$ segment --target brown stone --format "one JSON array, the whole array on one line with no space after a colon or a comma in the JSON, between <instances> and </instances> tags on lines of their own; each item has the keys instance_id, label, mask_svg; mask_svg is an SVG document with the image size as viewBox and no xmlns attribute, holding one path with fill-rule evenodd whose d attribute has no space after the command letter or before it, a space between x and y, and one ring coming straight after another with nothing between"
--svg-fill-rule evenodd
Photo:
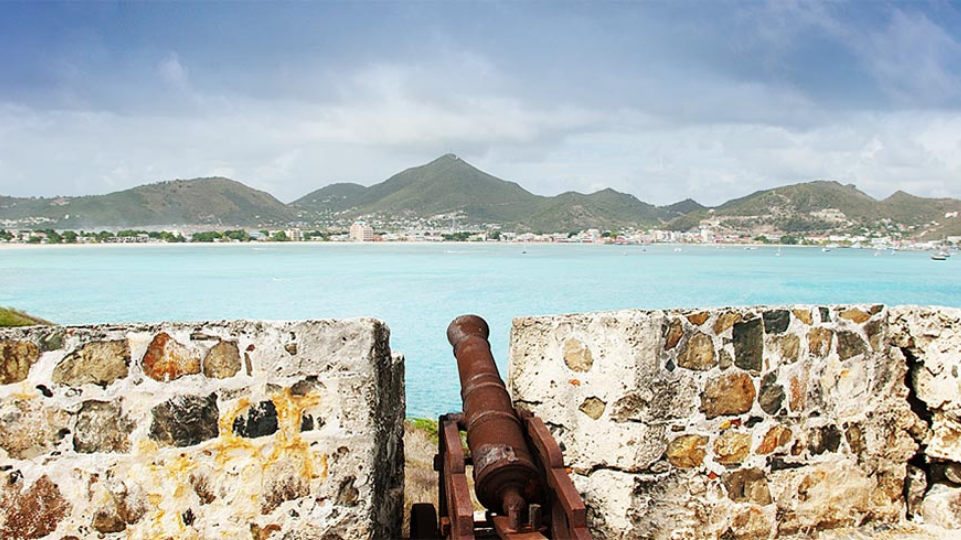
<instances>
[{"instance_id":1,"label":"brown stone","mask_svg":"<svg viewBox=\"0 0 961 540\"><path fill-rule=\"evenodd\" d=\"M867 351L865 342L860 335L854 332L846 331L842 331L837 333L837 352L841 360L845 360L852 357L863 354Z\"/></svg>"},{"instance_id":2,"label":"brown stone","mask_svg":"<svg viewBox=\"0 0 961 540\"><path fill-rule=\"evenodd\" d=\"M706 418L710 419L718 416L740 414L747 412L751 409L756 395L754 384L748 375L740 373L732 373L727 375L708 381L701 397L701 411L705 412Z\"/></svg>"},{"instance_id":3,"label":"brown stone","mask_svg":"<svg viewBox=\"0 0 961 540\"><path fill-rule=\"evenodd\" d=\"M719 360L718 364L721 370L725 370L729 368L733 365L733 359L726 349L723 348L718 351Z\"/></svg>"},{"instance_id":4,"label":"brown stone","mask_svg":"<svg viewBox=\"0 0 961 540\"><path fill-rule=\"evenodd\" d=\"M40 351L36 344L26 341L0 340L0 384L10 384L26 380L32 365L39 359Z\"/></svg>"},{"instance_id":5,"label":"brown stone","mask_svg":"<svg viewBox=\"0 0 961 540\"><path fill-rule=\"evenodd\" d=\"M753 319L753 320L735 324L733 328L733 341L735 366L758 375L763 365L763 328L761 319Z\"/></svg>"},{"instance_id":6,"label":"brown stone","mask_svg":"<svg viewBox=\"0 0 961 540\"><path fill-rule=\"evenodd\" d=\"M121 532L126 529L126 523L119 515L113 507L96 510L92 523L92 527L102 533L112 533Z\"/></svg>"},{"instance_id":7,"label":"brown stone","mask_svg":"<svg viewBox=\"0 0 961 540\"><path fill-rule=\"evenodd\" d=\"M722 476L722 483L725 487L731 501L752 503L764 506L772 502L767 480L763 471L756 468L749 468L727 473Z\"/></svg>"},{"instance_id":8,"label":"brown stone","mask_svg":"<svg viewBox=\"0 0 961 540\"><path fill-rule=\"evenodd\" d=\"M667 445L666 456L669 462L676 467L681 468L693 468L701 465L706 454L705 447L708 440L706 436L687 434L689 435L683 435L673 440Z\"/></svg>"},{"instance_id":9,"label":"brown stone","mask_svg":"<svg viewBox=\"0 0 961 540\"><path fill-rule=\"evenodd\" d=\"M689 339L685 348L678 356L678 366L690 369L703 371L708 370L717 365L717 361L713 344L711 337L705 334L699 332Z\"/></svg>"},{"instance_id":10,"label":"brown stone","mask_svg":"<svg viewBox=\"0 0 961 540\"><path fill-rule=\"evenodd\" d=\"M838 314L839 317L856 323L861 324L869 320L871 315L859 309L855 308L852 308L842 311Z\"/></svg>"},{"instance_id":11,"label":"brown stone","mask_svg":"<svg viewBox=\"0 0 961 540\"><path fill-rule=\"evenodd\" d=\"M774 426L766 433L756 451L759 455L766 455L771 453L779 447L785 445L790 442L792 433L791 429L779 424Z\"/></svg>"},{"instance_id":12,"label":"brown stone","mask_svg":"<svg viewBox=\"0 0 961 540\"><path fill-rule=\"evenodd\" d=\"M793 312L794 316L805 324L810 326L813 322L813 318L810 311L805 309L794 309Z\"/></svg>"},{"instance_id":13,"label":"brown stone","mask_svg":"<svg viewBox=\"0 0 961 540\"><path fill-rule=\"evenodd\" d=\"M800 345L800 339L798 335L794 334L788 334L790 335L779 336L776 341L780 352L781 357L784 363L792 363L798 360Z\"/></svg>"},{"instance_id":14,"label":"brown stone","mask_svg":"<svg viewBox=\"0 0 961 540\"><path fill-rule=\"evenodd\" d=\"M598 398L594 397L589 397L580 405L579 410L594 420L599 419L603 413L606 407L606 403Z\"/></svg>"},{"instance_id":15,"label":"brown stone","mask_svg":"<svg viewBox=\"0 0 961 540\"><path fill-rule=\"evenodd\" d=\"M839 449L842 435L839 429L835 425L830 424L810 430L808 434L808 449L811 454L818 455L828 452L835 452Z\"/></svg>"},{"instance_id":16,"label":"brown stone","mask_svg":"<svg viewBox=\"0 0 961 540\"><path fill-rule=\"evenodd\" d=\"M590 370L593 364L593 358L590 348L579 340L575 338L570 338L565 341L563 348L563 353L564 361L571 370L579 372L585 372Z\"/></svg>"},{"instance_id":17,"label":"brown stone","mask_svg":"<svg viewBox=\"0 0 961 540\"><path fill-rule=\"evenodd\" d=\"M765 515L760 508L754 506L750 506L737 514L732 521L730 530L721 535L720 538L730 538L734 540L765 540L771 537L775 525Z\"/></svg>"},{"instance_id":18,"label":"brown stone","mask_svg":"<svg viewBox=\"0 0 961 540\"><path fill-rule=\"evenodd\" d=\"M860 454L864 449L864 443L862 430L859 424L854 423L847 427L845 431L845 437L848 443L849 448L852 453L856 455Z\"/></svg>"},{"instance_id":19,"label":"brown stone","mask_svg":"<svg viewBox=\"0 0 961 540\"><path fill-rule=\"evenodd\" d=\"M810 354L818 358L825 358L829 353L831 349L831 345L833 334L830 329L819 327L814 327L808 333L808 341Z\"/></svg>"},{"instance_id":20,"label":"brown stone","mask_svg":"<svg viewBox=\"0 0 961 540\"><path fill-rule=\"evenodd\" d=\"M127 452L129 448L129 434L134 428L136 424L123 414L121 401L109 402L90 400L84 402L78 414L74 430L74 439L73 444L74 450L81 453L112 452Z\"/></svg>"},{"instance_id":21,"label":"brown stone","mask_svg":"<svg viewBox=\"0 0 961 540\"><path fill-rule=\"evenodd\" d=\"M762 410L770 415L775 415L780 411L785 397L785 393L783 387L778 383L776 372L769 372L762 380L758 397L758 403Z\"/></svg>"},{"instance_id":22,"label":"brown stone","mask_svg":"<svg viewBox=\"0 0 961 540\"><path fill-rule=\"evenodd\" d=\"M219 436L219 412L216 393L212 393L207 396L176 396L152 408L152 421L149 431L150 438L163 444L180 447L191 446Z\"/></svg>"},{"instance_id":23,"label":"brown stone","mask_svg":"<svg viewBox=\"0 0 961 540\"><path fill-rule=\"evenodd\" d=\"M805 409L807 405L807 386L806 372L801 376L792 376L790 380L790 387L789 406L792 411L799 412Z\"/></svg>"},{"instance_id":24,"label":"brown stone","mask_svg":"<svg viewBox=\"0 0 961 540\"><path fill-rule=\"evenodd\" d=\"M710 316L709 312L705 311L686 315L686 317L690 323L696 326L700 326L706 322Z\"/></svg>"},{"instance_id":25,"label":"brown stone","mask_svg":"<svg viewBox=\"0 0 961 540\"><path fill-rule=\"evenodd\" d=\"M750 433L733 430L729 430L716 439L714 444L715 462L724 465L737 465L743 462L750 453L751 439Z\"/></svg>"},{"instance_id":26,"label":"brown stone","mask_svg":"<svg viewBox=\"0 0 961 540\"><path fill-rule=\"evenodd\" d=\"M25 490L4 493L1 503L7 518L0 527L0 538L21 539L31 539L42 538L54 532L61 521L71 511L71 505L63 496L55 483L45 475ZM20 486L8 486L15 489Z\"/></svg>"},{"instance_id":27,"label":"brown stone","mask_svg":"<svg viewBox=\"0 0 961 540\"><path fill-rule=\"evenodd\" d=\"M671 321L668 329L666 335L665 350L670 350L674 348L683 336L683 329L681 321L676 319Z\"/></svg>"},{"instance_id":28,"label":"brown stone","mask_svg":"<svg viewBox=\"0 0 961 540\"><path fill-rule=\"evenodd\" d=\"M873 320L864 325L864 330L868 337L869 343L873 351L878 352L882 351L882 339L883 335L881 322L877 320Z\"/></svg>"},{"instance_id":29,"label":"brown stone","mask_svg":"<svg viewBox=\"0 0 961 540\"><path fill-rule=\"evenodd\" d=\"M714 334L719 335L723 333L734 326L734 325L742 320L741 314L736 312L727 312L720 315L715 322L713 326Z\"/></svg>"},{"instance_id":30,"label":"brown stone","mask_svg":"<svg viewBox=\"0 0 961 540\"><path fill-rule=\"evenodd\" d=\"M296 355L298 351L298 347L296 343L289 343L284 346L285 351L290 355Z\"/></svg>"},{"instance_id":31,"label":"brown stone","mask_svg":"<svg viewBox=\"0 0 961 540\"><path fill-rule=\"evenodd\" d=\"M130 351L127 340L89 342L80 348L67 355L54 369L52 376L52 381L57 384L72 386L80 386L84 384L94 384L102 386L106 386L115 381L128 375L128 368L130 361Z\"/></svg>"},{"instance_id":32,"label":"brown stone","mask_svg":"<svg viewBox=\"0 0 961 540\"><path fill-rule=\"evenodd\" d=\"M53 450L68 432L68 415L60 409L44 407L40 398L25 400L16 399L3 402L0 408L0 445L12 459L30 459Z\"/></svg>"},{"instance_id":33,"label":"brown stone","mask_svg":"<svg viewBox=\"0 0 961 540\"><path fill-rule=\"evenodd\" d=\"M235 342L227 341L222 341L210 349L203 362L203 372L206 377L222 379L232 377L238 373L241 367L241 360L239 350Z\"/></svg>"},{"instance_id":34,"label":"brown stone","mask_svg":"<svg viewBox=\"0 0 961 540\"><path fill-rule=\"evenodd\" d=\"M148 347L142 360L142 367L145 374L158 381L171 381L187 375L197 374L201 373L201 359L195 355L184 345L176 341L169 334L161 332L155 337Z\"/></svg>"}]
</instances>

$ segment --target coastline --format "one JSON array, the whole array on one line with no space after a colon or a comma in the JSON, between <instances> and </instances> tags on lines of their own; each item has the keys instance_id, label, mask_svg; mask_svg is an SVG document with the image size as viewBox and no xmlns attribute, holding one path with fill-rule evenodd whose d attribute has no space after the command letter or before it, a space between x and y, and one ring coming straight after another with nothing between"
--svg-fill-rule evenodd
<instances>
[{"instance_id":1,"label":"coastline","mask_svg":"<svg viewBox=\"0 0 961 540\"><path fill-rule=\"evenodd\" d=\"M466 246L590 246L620 248L654 248L658 247L685 248L745 249L750 248L793 249L815 249L820 250L825 246L815 245L767 244L759 243L729 244L661 243L645 244L564 243L560 242L496 242L446 241L408 241L374 242L290 241L280 242L194 242L172 243L157 242L143 243L102 243L46 244L0 243L0 250L62 249L99 248L150 248L215 246L220 247L256 247L305 246L404 246L449 245L461 247ZM923 252L932 250L902 247L896 251ZM864 251L889 250L892 248L875 248L865 247L859 249ZM859 250L851 247L838 247L833 250Z\"/></svg>"}]
</instances>

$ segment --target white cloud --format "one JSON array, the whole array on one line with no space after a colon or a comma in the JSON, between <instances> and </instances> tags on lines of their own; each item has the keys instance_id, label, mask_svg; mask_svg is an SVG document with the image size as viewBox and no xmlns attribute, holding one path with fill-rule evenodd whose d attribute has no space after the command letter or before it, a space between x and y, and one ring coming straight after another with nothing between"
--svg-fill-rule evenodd
<instances>
[{"instance_id":1,"label":"white cloud","mask_svg":"<svg viewBox=\"0 0 961 540\"><path fill-rule=\"evenodd\" d=\"M299 99L242 96L206 90L191 82L189 71L173 51L157 65L156 75L183 99L162 102L145 112L47 109L0 103L0 194L30 195L98 193L166 179L216 175L231 177L288 201L333 181L376 183L394 173L452 150L487 171L545 195L569 190L590 191L609 186L661 205L691 197L709 205L779 184L823 178L855 183L878 198L901 188L919 195L961 196L961 113L948 110L849 112L826 110L802 90L787 84L714 73L684 72L686 85L650 76L633 106L583 101L545 100L511 88L512 79L494 62L479 53L451 50L436 62L370 64L348 73L304 72L303 79L331 83L324 96ZM895 34L915 36L920 19L909 17L891 25ZM815 24L838 31L828 13L799 9ZM788 16L797 5L787 4Z\"/></svg>"},{"instance_id":2,"label":"white cloud","mask_svg":"<svg viewBox=\"0 0 961 540\"><path fill-rule=\"evenodd\" d=\"M158 63L156 71L161 80L170 87L180 90L186 90L190 88L189 73L186 67L180 62L179 55L175 52L171 52L162 60Z\"/></svg>"}]
</instances>

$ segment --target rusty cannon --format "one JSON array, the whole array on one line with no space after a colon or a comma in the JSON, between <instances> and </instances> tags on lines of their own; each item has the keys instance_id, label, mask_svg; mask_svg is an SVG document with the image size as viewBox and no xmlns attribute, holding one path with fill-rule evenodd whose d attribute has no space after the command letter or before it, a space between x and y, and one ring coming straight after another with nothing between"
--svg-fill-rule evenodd
<instances>
[{"instance_id":1,"label":"rusty cannon","mask_svg":"<svg viewBox=\"0 0 961 540\"><path fill-rule=\"evenodd\" d=\"M434 459L434 468L438 473L438 508L426 503L412 505L410 538L426 539L443 538L461 540L488 538L512 540L563 539L591 539L586 523L586 509L568 474L560 448L543 422L532 414L514 409L504 383L500 377L490 349L488 324L477 315L464 315L451 322L446 332L458 364L463 412L440 415L438 429L438 453ZM466 471L468 466L472 467L477 500L486 510L482 519L475 519L474 507L468 486ZM465 455L460 431L466 431L469 456Z\"/></svg>"}]
</instances>

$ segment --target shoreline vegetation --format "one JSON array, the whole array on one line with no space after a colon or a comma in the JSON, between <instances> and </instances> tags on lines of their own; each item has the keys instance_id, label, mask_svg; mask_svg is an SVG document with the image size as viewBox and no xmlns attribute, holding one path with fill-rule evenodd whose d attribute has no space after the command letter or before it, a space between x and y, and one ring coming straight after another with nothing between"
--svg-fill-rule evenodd
<instances>
[{"instance_id":1,"label":"shoreline vegetation","mask_svg":"<svg viewBox=\"0 0 961 540\"><path fill-rule=\"evenodd\" d=\"M46 320L28 314L22 311L13 308L5 307L0 307L0 327L15 327L41 325L55 325Z\"/></svg>"}]
</instances>

